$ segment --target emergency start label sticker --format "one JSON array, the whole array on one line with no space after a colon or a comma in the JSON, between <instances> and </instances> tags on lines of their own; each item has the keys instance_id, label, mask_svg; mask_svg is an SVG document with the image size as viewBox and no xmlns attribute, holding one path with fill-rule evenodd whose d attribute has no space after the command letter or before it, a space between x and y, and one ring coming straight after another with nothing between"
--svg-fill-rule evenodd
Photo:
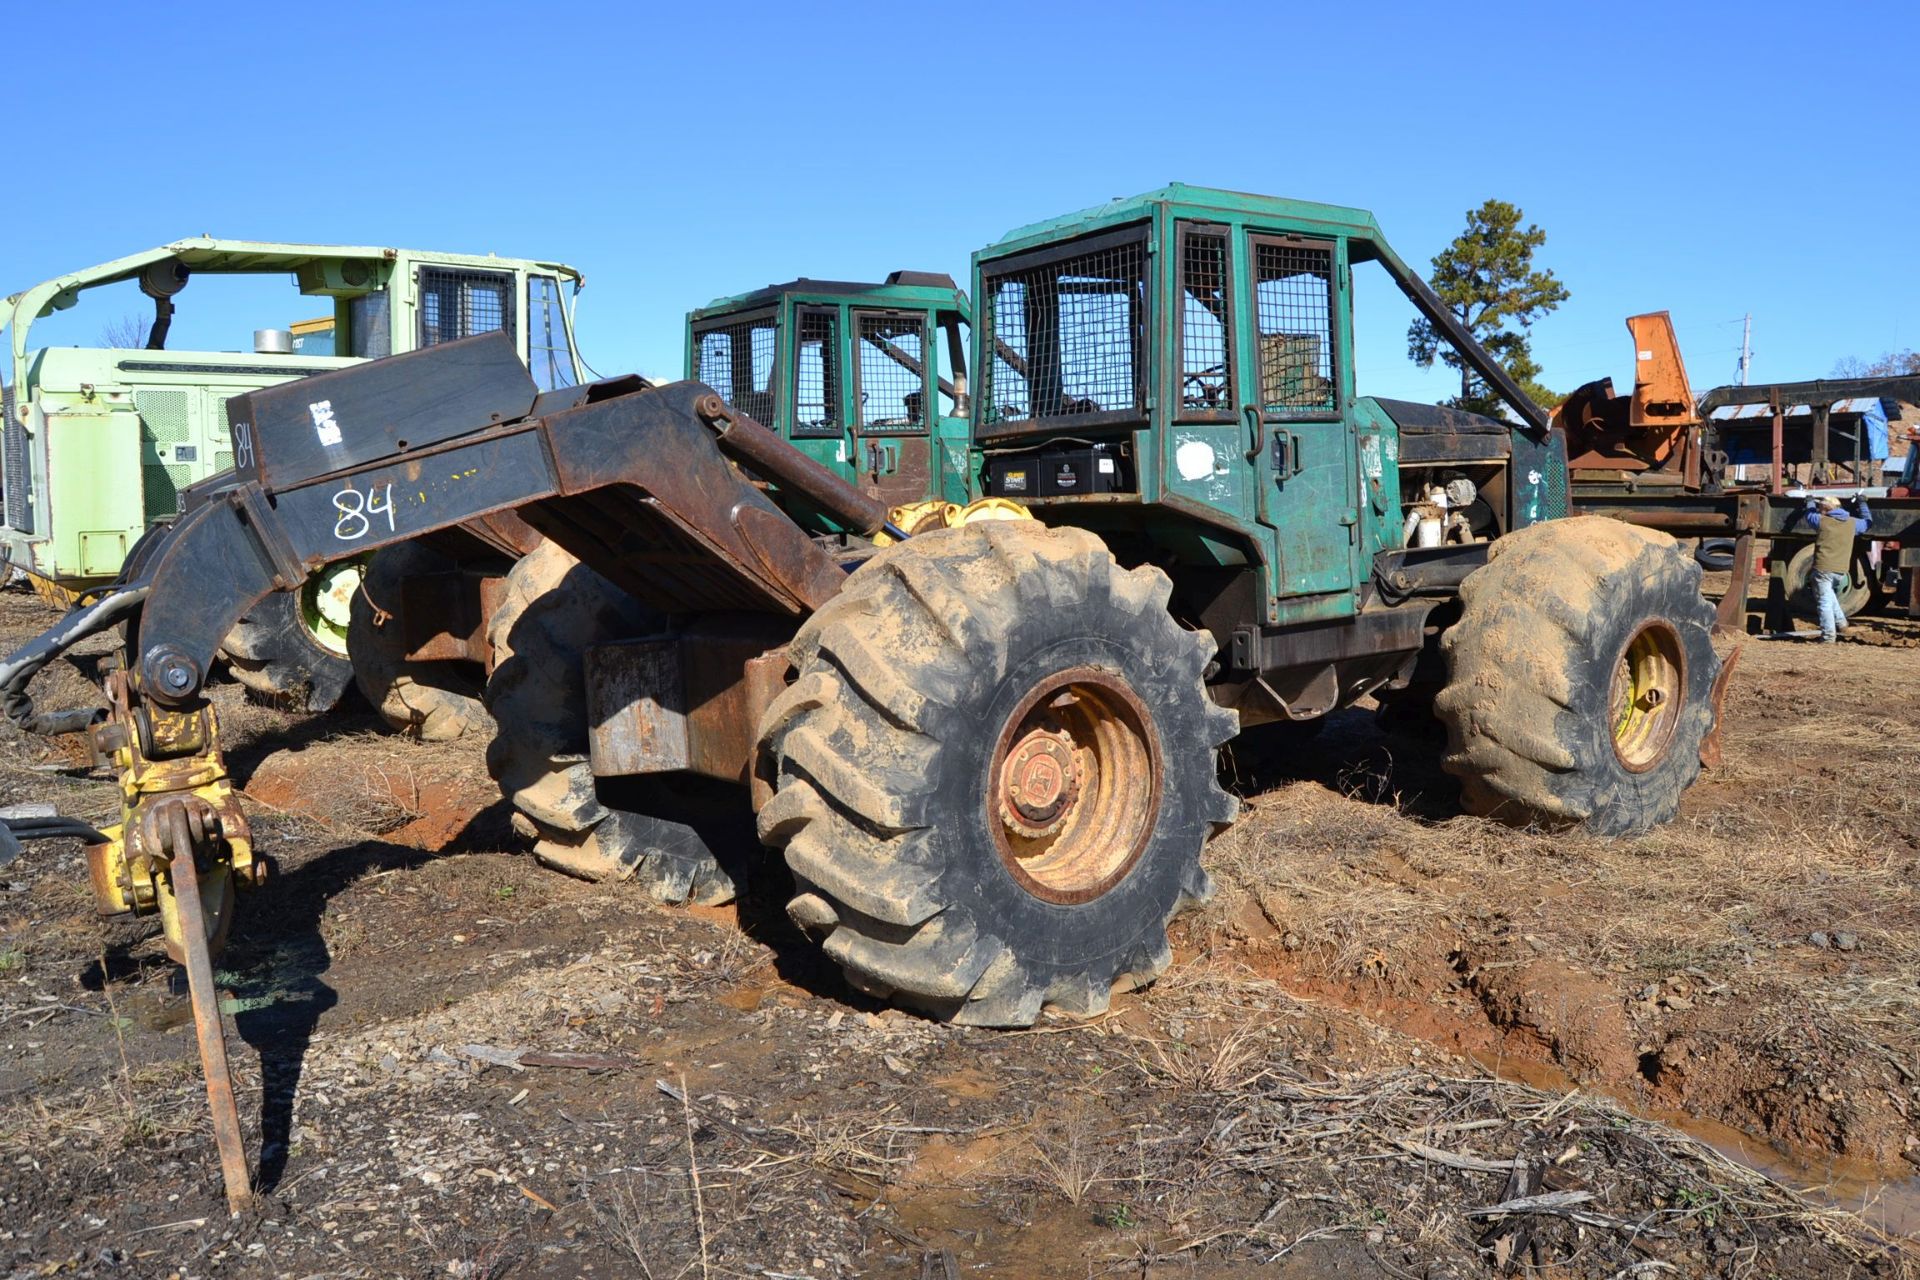
<instances>
[{"instance_id":1,"label":"emergency start label sticker","mask_svg":"<svg viewBox=\"0 0 1920 1280\"><path fill-rule=\"evenodd\" d=\"M310 412L319 441L324 446L333 447L342 444L342 432L334 417L334 412L329 399L309 404Z\"/></svg>"}]
</instances>

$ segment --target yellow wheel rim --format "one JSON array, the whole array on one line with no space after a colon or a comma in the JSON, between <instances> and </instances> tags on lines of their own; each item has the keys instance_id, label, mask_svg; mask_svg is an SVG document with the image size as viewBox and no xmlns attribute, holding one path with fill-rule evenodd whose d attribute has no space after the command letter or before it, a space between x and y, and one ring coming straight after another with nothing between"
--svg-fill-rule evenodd
<instances>
[{"instance_id":1,"label":"yellow wheel rim","mask_svg":"<svg viewBox=\"0 0 1920 1280\"><path fill-rule=\"evenodd\" d=\"M1686 664L1678 635L1665 622L1652 622L1637 631L1622 650L1614 674L1610 698L1613 747L1622 764L1634 772L1649 770L1666 756L1686 697Z\"/></svg>"}]
</instances>

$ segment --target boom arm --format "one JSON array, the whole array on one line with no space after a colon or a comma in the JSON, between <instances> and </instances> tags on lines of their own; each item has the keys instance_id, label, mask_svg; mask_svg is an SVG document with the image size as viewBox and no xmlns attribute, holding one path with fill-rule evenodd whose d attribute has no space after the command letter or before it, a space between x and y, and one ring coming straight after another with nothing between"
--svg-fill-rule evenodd
<instances>
[{"instance_id":1,"label":"boom arm","mask_svg":"<svg viewBox=\"0 0 1920 1280\"><path fill-rule=\"evenodd\" d=\"M1448 307L1416 272L1412 271L1384 241L1375 239L1368 246L1392 279L1426 319L1435 327L1475 373L1489 384L1522 419L1526 433L1537 440L1545 438L1550 428L1548 413L1529 398L1500 364L1472 335Z\"/></svg>"},{"instance_id":2,"label":"boom arm","mask_svg":"<svg viewBox=\"0 0 1920 1280\"><path fill-rule=\"evenodd\" d=\"M250 394L230 402L239 468L231 484L211 491L133 560L132 571L149 589L128 650L140 693L163 704L182 705L199 693L216 650L233 624L271 590L291 588L326 564L509 508L599 572L666 613L727 610L803 615L837 592L845 579L841 567L728 461L728 453L763 476L800 492L862 532L883 527L885 510L726 406L704 385L690 381L653 389L635 381L600 384L539 401L505 338L487 335ZM505 422L496 404L516 402L516 380L525 382L523 403L532 412ZM493 418L469 425L450 415L463 411ZM333 452L360 459L349 466L328 467ZM404 431L434 442L410 448Z\"/></svg>"}]
</instances>

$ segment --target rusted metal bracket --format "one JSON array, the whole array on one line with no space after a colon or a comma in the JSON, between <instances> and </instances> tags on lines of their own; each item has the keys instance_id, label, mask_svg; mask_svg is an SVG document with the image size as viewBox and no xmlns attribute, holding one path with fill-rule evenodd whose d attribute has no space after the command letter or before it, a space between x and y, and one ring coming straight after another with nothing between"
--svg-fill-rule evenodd
<instances>
[{"instance_id":1,"label":"rusted metal bracket","mask_svg":"<svg viewBox=\"0 0 1920 1280\"><path fill-rule=\"evenodd\" d=\"M1754 565L1753 532L1749 530L1740 533L1735 540L1734 557L1729 586L1718 605L1713 633L1717 637L1744 634Z\"/></svg>"},{"instance_id":2,"label":"rusted metal bracket","mask_svg":"<svg viewBox=\"0 0 1920 1280\"><path fill-rule=\"evenodd\" d=\"M204 801L192 796L169 796L156 803L144 818L143 827L168 856L182 935L182 949L212 1122L229 1209L237 1216L251 1203L249 1164L237 1109L213 969L195 852L210 838L218 839L218 814Z\"/></svg>"},{"instance_id":3,"label":"rusted metal bracket","mask_svg":"<svg viewBox=\"0 0 1920 1280\"><path fill-rule=\"evenodd\" d=\"M1702 741L1699 752L1702 768L1718 768L1724 759L1721 737L1723 726L1723 703L1731 676L1744 651L1743 644L1735 647L1723 663L1713 685L1710 698L1712 726Z\"/></svg>"}]
</instances>

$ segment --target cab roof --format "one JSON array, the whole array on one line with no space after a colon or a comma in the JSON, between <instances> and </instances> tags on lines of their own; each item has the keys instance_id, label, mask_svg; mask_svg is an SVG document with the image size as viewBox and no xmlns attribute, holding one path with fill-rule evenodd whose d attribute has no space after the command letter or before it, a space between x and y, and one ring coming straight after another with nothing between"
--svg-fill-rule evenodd
<instances>
[{"instance_id":1,"label":"cab roof","mask_svg":"<svg viewBox=\"0 0 1920 1280\"><path fill-rule=\"evenodd\" d=\"M135 278L153 262L176 258L196 272L244 274L291 271L309 263L339 260L391 260L402 255L461 266L506 268L521 267L551 272L582 282L583 276L575 267L555 262L386 247L263 242L204 236L175 241L91 267L78 269L6 297L7 305L15 305L29 294L53 294L76 288L89 288Z\"/></svg>"},{"instance_id":2,"label":"cab roof","mask_svg":"<svg viewBox=\"0 0 1920 1280\"><path fill-rule=\"evenodd\" d=\"M965 295L952 277L945 273L895 270L882 283L818 280L804 277L778 284L772 284L745 293L718 298L688 314L690 321L771 305L790 296L838 297L868 295L919 304L957 302L965 309Z\"/></svg>"},{"instance_id":3,"label":"cab roof","mask_svg":"<svg viewBox=\"0 0 1920 1280\"><path fill-rule=\"evenodd\" d=\"M1134 196L1119 198L1080 211L1014 228L975 255L976 259L996 256L1046 242L1063 240L1098 229L1144 220L1163 208L1172 205L1176 212L1211 212L1252 217L1284 223L1313 223L1359 231L1377 240L1381 234L1372 213L1361 209L1174 182Z\"/></svg>"}]
</instances>

